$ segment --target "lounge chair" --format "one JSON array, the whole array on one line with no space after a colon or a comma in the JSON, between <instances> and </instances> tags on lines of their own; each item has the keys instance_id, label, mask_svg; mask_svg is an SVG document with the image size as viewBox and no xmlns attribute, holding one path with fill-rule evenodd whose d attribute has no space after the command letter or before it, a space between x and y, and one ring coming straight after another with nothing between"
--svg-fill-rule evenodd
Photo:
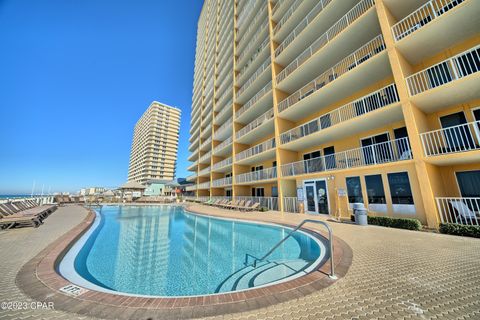
<instances>
[{"instance_id":1,"label":"lounge chair","mask_svg":"<svg viewBox=\"0 0 480 320\"><path fill-rule=\"evenodd\" d=\"M229 201L224 199L225 200L220 200L220 201L212 205L218 207L222 207L222 206L227 204Z\"/></svg>"},{"instance_id":2,"label":"lounge chair","mask_svg":"<svg viewBox=\"0 0 480 320\"><path fill-rule=\"evenodd\" d=\"M466 205L463 201L459 200L452 200L450 201L449 201L453 208L458 212L458 216L455 216L456 223L462 223L467 222L478 221L480 217L477 217L477 213L475 212Z\"/></svg>"},{"instance_id":3,"label":"lounge chair","mask_svg":"<svg viewBox=\"0 0 480 320\"><path fill-rule=\"evenodd\" d=\"M250 207L252 202L250 201L252 200L248 200L243 202L245 203L241 206L237 208L241 211L245 211Z\"/></svg>"},{"instance_id":4,"label":"lounge chair","mask_svg":"<svg viewBox=\"0 0 480 320\"><path fill-rule=\"evenodd\" d=\"M236 200L234 201L229 205L226 206L227 209L234 209L238 207L240 202L240 200Z\"/></svg>"},{"instance_id":5,"label":"lounge chair","mask_svg":"<svg viewBox=\"0 0 480 320\"><path fill-rule=\"evenodd\" d=\"M233 205L232 201L227 201L224 203L222 203L218 205L219 207L227 209L231 206Z\"/></svg>"},{"instance_id":6,"label":"lounge chair","mask_svg":"<svg viewBox=\"0 0 480 320\"><path fill-rule=\"evenodd\" d=\"M256 202L258 203L253 203L250 207L246 208L245 212L246 211L254 211L260 207L260 203Z\"/></svg>"},{"instance_id":7,"label":"lounge chair","mask_svg":"<svg viewBox=\"0 0 480 320\"><path fill-rule=\"evenodd\" d=\"M39 216L32 215L25 215L21 213L11 213L11 211L5 209L5 207L1 205L0 210L0 229L8 229L17 226L27 226L38 227L42 222Z\"/></svg>"},{"instance_id":8,"label":"lounge chair","mask_svg":"<svg viewBox=\"0 0 480 320\"><path fill-rule=\"evenodd\" d=\"M210 199L204 202L202 203L205 205L211 205L214 201L214 199Z\"/></svg>"}]
</instances>

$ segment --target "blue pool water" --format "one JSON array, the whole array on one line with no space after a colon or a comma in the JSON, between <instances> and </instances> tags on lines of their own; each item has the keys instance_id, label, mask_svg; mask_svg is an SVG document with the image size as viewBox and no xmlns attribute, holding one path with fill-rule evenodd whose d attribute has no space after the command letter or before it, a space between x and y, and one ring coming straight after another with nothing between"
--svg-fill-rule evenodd
<instances>
[{"instance_id":1,"label":"blue pool water","mask_svg":"<svg viewBox=\"0 0 480 320\"><path fill-rule=\"evenodd\" d=\"M157 296L185 296L211 294L246 289L279 281L304 274L322 259L325 250L322 243L302 232L297 232L280 246L267 260L258 264L255 268L251 265L254 259L250 258L245 266L246 255L261 257L288 233L289 229L270 225L250 223L205 217L187 212L182 207L170 206L145 207L115 206L108 206L98 210L95 224L66 255L59 267L60 273L73 283L92 289L138 295Z\"/></svg>"}]
</instances>

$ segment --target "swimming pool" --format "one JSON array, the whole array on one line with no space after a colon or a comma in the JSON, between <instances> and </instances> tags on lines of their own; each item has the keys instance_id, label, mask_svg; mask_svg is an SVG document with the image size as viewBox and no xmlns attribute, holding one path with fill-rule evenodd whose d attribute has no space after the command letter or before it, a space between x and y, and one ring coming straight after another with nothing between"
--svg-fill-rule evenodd
<instances>
[{"instance_id":1,"label":"swimming pool","mask_svg":"<svg viewBox=\"0 0 480 320\"><path fill-rule=\"evenodd\" d=\"M258 262L256 267L252 266L254 257L260 258L266 253L291 230L280 226L208 217L190 213L180 206L164 206L105 206L97 210L95 222L92 226L67 253L58 266L59 273L72 283L89 289L111 293L144 296L158 296L171 297L205 295L249 289L283 281L306 274L324 260L326 250L323 242L301 231L297 231L264 261Z\"/></svg>"}]
</instances>

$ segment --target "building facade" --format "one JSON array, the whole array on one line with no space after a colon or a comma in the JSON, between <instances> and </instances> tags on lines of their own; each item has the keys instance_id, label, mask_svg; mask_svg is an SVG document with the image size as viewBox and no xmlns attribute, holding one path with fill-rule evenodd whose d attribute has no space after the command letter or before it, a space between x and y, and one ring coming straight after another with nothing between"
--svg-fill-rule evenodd
<instances>
[{"instance_id":1,"label":"building facade","mask_svg":"<svg viewBox=\"0 0 480 320\"><path fill-rule=\"evenodd\" d=\"M265 1L243 0L231 1L205 0L198 24L191 125L189 180L196 184L189 189L199 198L224 197L260 202L272 210L329 214L346 218L350 216L353 203L364 203L371 215L419 219L424 224L436 229L441 222L479 223L480 197L480 0L289 0Z\"/></svg>"},{"instance_id":2,"label":"building facade","mask_svg":"<svg viewBox=\"0 0 480 320\"><path fill-rule=\"evenodd\" d=\"M170 106L154 101L141 117L135 125L130 157L130 161L128 175L128 181L135 181L143 184L147 181L152 180L173 180L175 176L178 145L181 110L175 107Z\"/></svg>"}]
</instances>

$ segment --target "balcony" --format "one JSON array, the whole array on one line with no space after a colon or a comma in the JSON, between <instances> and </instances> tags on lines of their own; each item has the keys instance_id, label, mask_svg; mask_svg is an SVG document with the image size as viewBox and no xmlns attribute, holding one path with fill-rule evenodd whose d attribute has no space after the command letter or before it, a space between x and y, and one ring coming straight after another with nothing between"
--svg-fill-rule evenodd
<instances>
[{"instance_id":1,"label":"balcony","mask_svg":"<svg viewBox=\"0 0 480 320\"><path fill-rule=\"evenodd\" d=\"M214 120L214 124L218 125L222 124L230 118L231 118L233 114L232 115L233 110L231 102L230 104L228 104L223 108L221 110L215 117Z\"/></svg>"},{"instance_id":2,"label":"balcony","mask_svg":"<svg viewBox=\"0 0 480 320\"><path fill-rule=\"evenodd\" d=\"M238 85L242 85L246 79L246 78L250 76L250 72L258 68L262 61L268 58L270 54L269 49L270 42L268 36L260 45L250 57L244 66L240 70L237 66L237 70L239 70L239 72L236 78Z\"/></svg>"},{"instance_id":3,"label":"balcony","mask_svg":"<svg viewBox=\"0 0 480 320\"><path fill-rule=\"evenodd\" d=\"M227 186L231 186L232 184L232 177L226 177L228 178L224 178L213 180L212 183L212 187L215 188L219 188Z\"/></svg>"},{"instance_id":4,"label":"balcony","mask_svg":"<svg viewBox=\"0 0 480 320\"><path fill-rule=\"evenodd\" d=\"M189 181L195 181L197 177L197 175L195 172L194 174L187 176L186 180Z\"/></svg>"},{"instance_id":5,"label":"balcony","mask_svg":"<svg viewBox=\"0 0 480 320\"><path fill-rule=\"evenodd\" d=\"M224 141L216 146L213 150L213 155L218 156L230 156L232 152L232 137L229 137Z\"/></svg>"},{"instance_id":6,"label":"balcony","mask_svg":"<svg viewBox=\"0 0 480 320\"><path fill-rule=\"evenodd\" d=\"M429 57L459 42L464 39L468 39L477 34L480 29L480 2L473 0L431 0L426 3L410 14L395 24L392 28L392 32L397 43L397 46L407 60L413 64L417 64Z\"/></svg>"},{"instance_id":7,"label":"balcony","mask_svg":"<svg viewBox=\"0 0 480 320\"><path fill-rule=\"evenodd\" d=\"M198 176L209 176L210 174L210 167L210 166L203 169L198 172Z\"/></svg>"},{"instance_id":8,"label":"balcony","mask_svg":"<svg viewBox=\"0 0 480 320\"><path fill-rule=\"evenodd\" d=\"M475 99L480 97L480 72L480 45L469 50L410 76L406 78L408 89L414 103L425 112L430 113L437 111L445 107Z\"/></svg>"},{"instance_id":9,"label":"balcony","mask_svg":"<svg viewBox=\"0 0 480 320\"><path fill-rule=\"evenodd\" d=\"M275 138L272 138L243 151L236 154L235 159L236 163L242 165L246 165L261 162L261 161L273 158L275 154Z\"/></svg>"},{"instance_id":10,"label":"balcony","mask_svg":"<svg viewBox=\"0 0 480 320\"><path fill-rule=\"evenodd\" d=\"M262 85L266 83L267 80L271 80L271 74L270 70L271 62L270 56L255 72L239 90L236 94L237 99L237 103L243 104L249 98L256 92L261 89Z\"/></svg>"},{"instance_id":11,"label":"balcony","mask_svg":"<svg viewBox=\"0 0 480 320\"><path fill-rule=\"evenodd\" d=\"M279 209L278 204L279 198L277 197L262 197L242 196L236 196L235 199L238 200L245 201L249 201L252 203L259 203L260 208L267 208L270 210L278 211Z\"/></svg>"},{"instance_id":12,"label":"balcony","mask_svg":"<svg viewBox=\"0 0 480 320\"><path fill-rule=\"evenodd\" d=\"M272 85L271 80L258 92L248 101L240 108L235 112L236 121L243 123L249 123L258 116L264 113L272 107L273 102L272 89Z\"/></svg>"},{"instance_id":13,"label":"balcony","mask_svg":"<svg viewBox=\"0 0 480 320\"><path fill-rule=\"evenodd\" d=\"M217 172L223 172L230 171L231 169L232 161L232 157L229 157L212 165L212 171Z\"/></svg>"},{"instance_id":14,"label":"balcony","mask_svg":"<svg viewBox=\"0 0 480 320\"><path fill-rule=\"evenodd\" d=\"M263 137L274 132L274 120L273 122L274 113L273 108L254 120L243 128L236 132L236 142L244 144L250 144L258 139L258 137Z\"/></svg>"},{"instance_id":15,"label":"balcony","mask_svg":"<svg viewBox=\"0 0 480 320\"><path fill-rule=\"evenodd\" d=\"M186 187L186 191L195 191L197 186L195 185L191 185ZM191 197L191 199L195 199L195 197Z\"/></svg>"},{"instance_id":16,"label":"balcony","mask_svg":"<svg viewBox=\"0 0 480 320\"><path fill-rule=\"evenodd\" d=\"M309 114L319 110L369 85L386 78L391 72L383 38L380 34L372 40L309 83L279 103L278 106L281 118L297 121Z\"/></svg>"},{"instance_id":17,"label":"balcony","mask_svg":"<svg viewBox=\"0 0 480 320\"><path fill-rule=\"evenodd\" d=\"M296 0L289 8L289 9L278 22L275 27L273 31L273 37L276 42L282 41L292 30L299 22L303 17L305 17L312 8L316 4L318 0Z\"/></svg>"},{"instance_id":18,"label":"balcony","mask_svg":"<svg viewBox=\"0 0 480 320\"><path fill-rule=\"evenodd\" d=\"M466 225L473 225L477 226L480 225L480 198L474 197L436 197L436 202L440 217L441 223L452 223Z\"/></svg>"},{"instance_id":19,"label":"balcony","mask_svg":"<svg viewBox=\"0 0 480 320\"><path fill-rule=\"evenodd\" d=\"M274 7L272 9L272 17L274 21L279 21L283 16L288 9L292 4L295 1L293 0L278 0Z\"/></svg>"},{"instance_id":20,"label":"balcony","mask_svg":"<svg viewBox=\"0 0 480 320\"><path fill-rule=\"evenodd\" d=\"M331 155L323 156L317 158L290 163L281 166L281 172L283 177L292 177L300 175L304 175L329 171L347 169L377 165L414 159L413 158L408 138L402 138L386 142L380 143L336 153Z\"/></svg>"},{"instance_id":21,"label":"balcony","mask_svg":"<svg viewBox=\"0 0 480 320\"><path fill-rule=\"evenodd\" d=\"M307 79L311 79L318 72L324 70L329 66L337 62L339 57L344 57L343 53L347 54L381 32L377 17L375 13L373 0L363 0L350 10L324 33L320 36L291 63L277 75L277 82L279 89L286 91L294 89L296 83L304 83ZM283 61L280 55L276 60L277 63L283 64L288 61ZM361 34L357 30L362 30Z\"/></svg>"},{"instance_id":22,"label":"balcony","mask_svg":"<svg viewBox=\"0 0 480 320\"><path fill-rule=\"evenodd\" d=\"M197 159L196 161L192 163L192 164L187 167L187 170L190 171L197 171L198 161Z\"/></svg>"},{"instance_id":23,"label":"balcony","mask_svg":"<svg viewBox=\"0 0 480 320\"><path fill-rule=\"evenodd\" d=\"M263 21L267 21L268 17L267 9L267 5L263 5L263 8L259 10L261 11L255 13L255 16L253 20L249 24L247 29L245 32L237 33L237 40L239 35L240 36L240 40L238 41L238 45L237 47L239 51L240 52L244 50L245 46L249 43L248 41L252 38L252 34L256 34L254 33L261 27L259 26L265 22Z\"/></svg>"},{"instance_id":24,"label":"balcony","mask_svg":"<svg viewBox=\"0 0 480 320\"><path fill-rule=\"evenodd\" d=\"M211 146L212 138L210 137L202 143L200 147L200 150L204 151L206 150L210 150L211 148Z\"/></svg>"},{"instance_id":25,"label":"balcony","mask_svg":"<svg viewBox=\"0 0 480 320\"><path fill-rule=\"evenodd\" d=\"M267 180L271 180L276 179L277 175L277 168L275 167L270 167L272 168L268 168L261 170L255 171L242 174L235 176L235 183L237 184L241 184L259 182L264 182Z\"/></svg>"},{"instance_id":26,"label":"balcony","mask_svg":"<svg viewBox=\"0 0 480 320\"><path fill-rule=\"evenodd\" d=\"M208 164L210 164L211 160L211 151L208 152L200 157L199 159L199 163Z\"/></svg>"},{"instance_id":27,"label":"balcony","mask_svg":"<svg viewBox=\"0 0 480 320\"><path fill-rule=\"evenodd\" d=\"M214 134L213 139L217 141L223 141L229 137L231 137L233 129L232 126L233 119L231 118L230 118L216 130Z\"/></svg>"},{"instance_id":28,"label":"balcony","mask_svg":"<svg viewBox=\"0 0 480 320\"><path fill-rule=\"evenodd\" d=\"M269 39L268 38L268 22L261 26L261 27L258 31L252 38L245 49L239 53L239 55L237 59L237 65L240 69L245 65L248 60L247 58L253 55L255 51L254 49L257 48L264 42L265 38Z\"/></svg>"},{"instance_id":29,"label":"balcony","mask_svg":"<svg viewBox=\"0 0 480 320\"><path fill-rule=\"evenodd\" d=\"M391 84L383 88L372 93L340 107L308 122L285 132L280 135L280 141L283 149L293 150L297 151L305 149L330 141L338 140L355 134L360 132L378 128L393 122L402 120L403 116L395 84Z\"/></svg>"},{"instance_id":30,"label":"balcony","mask_svg":"<svg viewBox=\"0 0 480 320\"><path fill-rule=\"evenodd\" d=\"M480 121L477 121L468 123L440 129L420 134L421 139L426 157L433 158L428 160L434 164L443 165L478 162L480 151ZM457 154L462 152L462 157L456 157L448 156L446 155ZM478 151L476 152L469 152L471 151Z\"/></svg>"},{"instance_id":31,"label":"balcony","mask_svg":"<svg viewBox=\"0 0 480 320\"><path fill-rule=\"evenodd\" d=\"M197 185L197 189L202 190L211 188L210 187L210 183L209 181L207 182L201 183Z\"/></svg>"}]
</instances>

